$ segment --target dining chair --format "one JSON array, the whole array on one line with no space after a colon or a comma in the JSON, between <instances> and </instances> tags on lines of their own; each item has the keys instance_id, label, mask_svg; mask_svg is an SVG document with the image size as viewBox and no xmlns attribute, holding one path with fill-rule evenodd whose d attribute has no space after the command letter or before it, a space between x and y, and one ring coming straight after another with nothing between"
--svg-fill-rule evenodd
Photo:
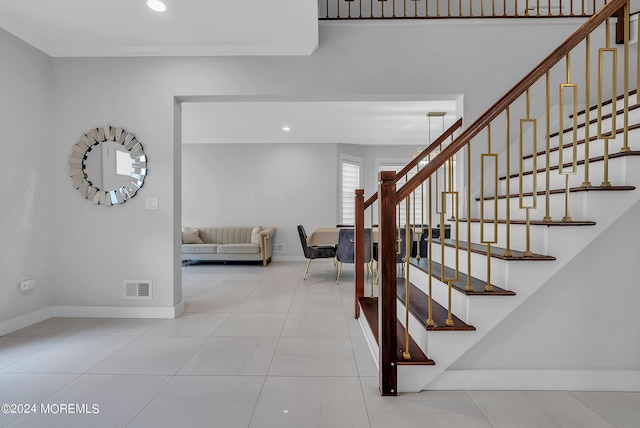
<instances>
[{"instance_id":1,"label":"dining chair","mask_svg":"<svg viewBox=\"0 0 640 428\"><path fill-rule=\"evenodd\" d=\"M404 264L406 260L406 232L404 228L401 228L396 231L397 240L396 238L396 263L400 268L400 274L403 278L404 274ZM373 258L377 265L379 259L378 244L375 242L373 250ZM411 243L413 240L413 230L410 230L409 238ZM379 271L376 266L376 284L378 279Z\"/></svg>"},{"instance_id":2,"label":"dining chair","mask_svg":"<svg viewBox=\"0 0 640 428\"><path fill-rule=\"evenodd\" d=\"M343 263L349 263L353 264L355 260L354 229L340 229L339 234L338 243L336 249L336 259L338 264L336 278L336 285L339 281ZM371 229L366 228L364 231L365 249L364 260L367 271L370 277L372 276L371 263Z\"/></svg>"},{"instance_id":3,"label":"dining chair","mask_svg":"<svg viewBox=\"0 0 640 428\"><path fill-rule=\"evenodd\" d=\"M301 243L302 248L305 258L310 259L308 261L303 279L306 279L312 260L317 259L328 258L332 259L334 267L334 277L336 273L336 246L309 246L307 242L307 235L303 225L298 225L297 228Z\"/></svg>"}]
</instances>

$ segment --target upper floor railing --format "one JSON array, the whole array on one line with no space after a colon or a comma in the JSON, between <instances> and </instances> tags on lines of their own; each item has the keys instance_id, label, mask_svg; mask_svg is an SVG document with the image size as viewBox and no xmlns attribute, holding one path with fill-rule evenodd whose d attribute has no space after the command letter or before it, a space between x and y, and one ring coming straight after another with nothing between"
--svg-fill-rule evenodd
<instances>
[{"instance_id":1,"label":"upper floor railing","mask_svg":"<svg viewBox=\"0 0 640 428\"><path fill-rule=\"evenodd\" d=\"M422 19L445 18L521 18L542 17L546 18L555 17L588 17L605 4L607 0L319 0L319 19L324 20L351 19Z\"/></svg>"}]
</instances>

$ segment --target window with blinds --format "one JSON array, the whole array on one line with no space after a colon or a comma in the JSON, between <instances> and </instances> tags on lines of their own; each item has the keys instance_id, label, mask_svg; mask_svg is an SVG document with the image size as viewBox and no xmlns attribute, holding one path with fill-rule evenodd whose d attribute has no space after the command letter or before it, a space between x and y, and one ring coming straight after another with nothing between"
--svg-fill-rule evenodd
<instances>
[{"instance_id":1,"label":"window with blinds","mask_svg":"<svg viewBox=\"0 0 640 428\"><path fill-rule=\"evenodd\" d=\"M409 214L409 224L423 224L427 219L423 220L424 200L423 190L427 187L419 188L411 194ZM405 200L397 206L397 225L404 226L407 222L406 214L407 202ZM399 189L417 173L417 168L414 168L403 178L397 183L397 189ZM403 165L386 164L379 167L380 171L387 170L387 171L392 170L398 172L405 167Z\"/></svg>"},{"instance_id":2,"label":"window with blinds","mask_svg":"<svg viewBox=\"0 0 640 428\"><path fill-rule=\"evenodd\" d=\"M361 166L359 161L342 159L341 164L341 224L351 225L355 224L355 190L361 187Z\"/></svg>"}]
</instances>

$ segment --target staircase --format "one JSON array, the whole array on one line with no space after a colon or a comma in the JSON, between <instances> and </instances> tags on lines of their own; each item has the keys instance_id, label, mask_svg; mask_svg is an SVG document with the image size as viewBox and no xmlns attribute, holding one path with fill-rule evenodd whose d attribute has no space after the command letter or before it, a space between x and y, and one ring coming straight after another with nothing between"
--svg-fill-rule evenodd
<instances>
[{"instance_id":1,"label":"staircase","mask_svg":"<svg viewBox=\"0 0 640 428\"><path fill-rule=\"evenodd\" d=\"M361 323L380 370L380 394L393 396L399 392L474 386L466 367L472 348L480 347L495 328L503 328L523 304L541 290L576 267L570 263L579 256L582 263L600 263L591 250L640 199L640 193L634 189L640 179L640 108L635 90L628 89L638 86L637 64L630 65L629 29L621 30L623 44L616 44L613 16L630 18L627 1L611 1L471 126L460 133L455 125L446 131L398 175L415 168L416 175L398 190L396 175L381 173L380 191L365 202L361 192L356 195L356 258L363 249L358 246L358 229L364 228L365 208L379 211L380 282L365 293L362 274L356 271L356 317L362 312ZM399 226L413 233L427 253L414 249L405 269L397 270L394 253L396 245L412 245L400 240ZM410 200L427 201L422 220L395 218L396 205ZM432 232L444 223L451 227L451 237ZM510 387L508 373L495 383Z\"/></svg>"}]
</instances>

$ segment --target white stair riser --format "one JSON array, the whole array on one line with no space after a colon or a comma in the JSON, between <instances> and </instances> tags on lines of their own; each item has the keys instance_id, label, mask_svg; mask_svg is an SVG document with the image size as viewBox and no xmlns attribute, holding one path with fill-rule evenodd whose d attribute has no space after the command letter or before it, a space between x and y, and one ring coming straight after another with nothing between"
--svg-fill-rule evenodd
<instances>
[{"instance_id":1,"label":"white stair riser","mask_svg":"<svg viewBox=\"0 0 640 428\"><path fill-rule=\"evenodd\" d=\"M568 199L569 215L573 220L585 221L589 219L584 209L585 200L590 192L571 192ZM530 220L541 220L545 218L546 214L546 199L545 195L536 195L534 204L534 196L523 197L523 207L536 206L528 210ZM562 220L566 215L566 199L564 193L549 195L549 215L554 220ZM498 202L498 210L496 215L493 210L493 201L484 201L485 207L485 218L491 219L495 218L502 219L507 219L507 206L506 199L500 199ZM526 220L527 209L520 208L520 203L519 198L511 198L509 204L510 220Z\"/></svg>"},{"instance_id":2,"label":"white stair riser","mask_svg":"<svg viewBox=\"0 0 640 428\"><path fill-rule=\"evenodd\" d=\"M537 254L548 255L548 243L549 235L553 235L548 226L532 225L530 228L530 251ZM526 225L522 224L510 224L510 249L515 250L524 251L527 247ZM504 248L507 248L507 226L503 223L497 224L497 241L496 246ZM480 242L480 238L481 224L475 222L470 224L471 228L471 242ZM460 240L467 241L467 225L465 222L463 227L460 228ZM493 229L493 223L484 225L485 229Z\"/></svg>"},{"instance_id":3,"label":"white stair riser","mask_svg":"<svg viewBox=\"0 0 640 428\"><path fill-rule=\"evenodd\" d=\"M566 188L566 177L569 177L570 187L581 187L585 180L585 164L578 164L574 167L564 168L561 175L557 169L549 171L549 189ZM623 169L626 162L626 157L609 158L608 169L608 182L614 185L627 185ZM589 164L589 182L594 186L598 186L605 181L605 164L602 160L601 162L593 162ZM535 181L536 189L542 191L546 189L547 180L545 171L541 171L536 174ZM534 175L524 175L522 179L523 192L528 192L532 191L534 183ZM510 193L518 193L520 186L519 184L520 178L516 176L509 179ZM500 184L499 188L500 194L507 194L507 180L500 180Z\"/></svg>"},{"instance_id":4,"label":"white stair riser","mask_svg":"<svg viewBox=\"0 0 640 428\"><path fill-rule=\"evenodd\" d=\"M490 260L491 266L491 283L505 289L505 275L508 261L492 257ZM472 276L486 282L487 278L488 266L486 255L471 252L471 262ZM468 253L462 246L458 253L458 270L466 274L468 269ZM456 253L455 248L451 247L445 246L445 264L453 269L455 265ZM439 245L434 245L433 260L441 264L441 253Z\"/></svg>"},{"instance_id":5,"label":"white stair riser","mask_svg":"<svg viewBox=\"0 0 640 428\"><path fill-rule=\"evenodd\" d=\"M451 307L452 313L466 323L469 323L468 314L469 296L452 289L451 298ZM431 295L433 300L448 309L448 285L433 278L431 285ZM414 267L411 270L410 282L423 292L429 295L429 276L424 272Z\"/></svg>"}]
</instances>

